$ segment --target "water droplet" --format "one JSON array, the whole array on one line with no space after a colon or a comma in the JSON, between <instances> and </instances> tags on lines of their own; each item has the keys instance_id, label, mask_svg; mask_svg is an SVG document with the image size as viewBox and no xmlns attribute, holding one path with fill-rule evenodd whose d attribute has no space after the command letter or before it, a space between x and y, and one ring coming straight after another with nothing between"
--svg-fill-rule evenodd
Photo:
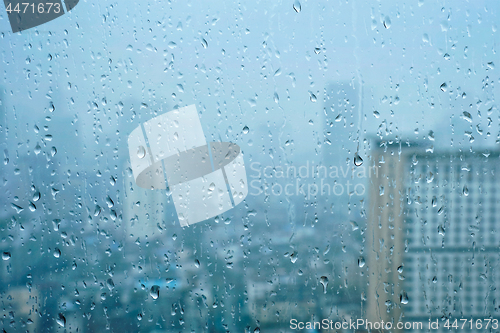
<instances>
[{"instance_id":1,"label":"water droplet","mask_svg":"<svg viewBox=\"0 0 500 333\"><path fill-rule=\"evenodd\" d=\"M436 207L437 205L437 198L434 196L432 199L432 207Z\"/></svg>"},{"instance_id":2,"label":"water droplet","mask_svg":"<svg viewBox=\"0 0 500 333\"><path fill-rule=\"evenodd\" d=\"M317 100L317 99L316 95L310 92L310 101L312 102L316 102Z\"/></svg>"},{"instance_id":3,"label":"water droplet","mask_svg":"<svg viewBox=\"0 0 500 333\"><path fill-rule=\"evenodd\" d=\"M466 185L464 185L463 190L463 194L464 196L468 196L469 195L469 191Z\"/></svg>"},{"instance_id":4,"label":"water droplet","mask_svg":"<svg viewBox=\"0 0 500 333\"><path fill-rule=\"evenodd\" d=\"M141 159L145 157L146 153L146 151L144 147L143 146L139 146L137 150L137 156Z\"/></svg>"},{"instance_id":5,"label":"water droplet","mask_svg":"<svg viewBox=\"0 0 500 333\"><path fill-rule=\"evenodd\" d=\"M256 327L253 332L254 333L260 333L261 331L259 327Z\"/></svg>"},{"instance_id":6,"label":"water droplet","mask_svg":"<svg viewBox=\"0 0 500 333\"><path fill-rule=\"evenodd\" d=\"M98 205L97 204L94 211L94 215L95 217L99 216L102 210L102 208Z\"/></svg>"},{"instance_id":7,"label":"water droplet","mask_svg":"<svg viewBox=\"0 0 500 333\"><path fill-rule=\"evenodd\" d=\"M462 118L467 121L471 123L472 121L472 116L469 112L465 111L463 111L463 116Z\"/></svg>"},{"instance_id":8,"label":"water droplet","mask_svg":"<svg viewBox=\"0 0 500 333\"><path fill-rule=\"evenodd\" d=\"M58 231L59 229L60 224L61 220L59 219L55 219L51 222L53 223L53 227L54 231Z\"/></svg>"},{"instance_id":9,"label":"water droplet","mask_svg":"<svg viewBox=\"0 0 500 333\"><path fill-rule=\"evenodd\" d=\"M407 293L404 290L400 295L400 302L403 304L408 304L408 300L409 301Z\"/></svg>"},{"instance_id":10,"label":"water droplet","mask_svg":"<svg viewBox=\"0 0 500 333\"><path fill-rule=\"evenodd\" d=\"M359 228L358 224L356 224L358 223L354 221L350 221L351 227L352 227L352 231L358 230Z\"/></svg>"},{"instance_id":11,"label":"water droplet","mask_svg":"<svg viewBox=\"0 0 500 333\"><path fill-rule=\"evenodd\" d=\"M361 166L363 164L363 160L356 151L354 158L354 164L357 166Z\"/></svg>"},{"instance_id":12,"label":"water droplet","mask_svg":"<svg viewBox=\"0 0 500 333\"><path fill-rule=\"evenodd\" d=\"M207 43L206 39L203 38L201 42L203 47L206 48L208 47L208 41Z\"/></svg>"},{"instance_id":13,"label":"water droplet","mask_svg":"<svg viewBox=\"0 0 500 333\"><path fill-rule=\"evenodd\" d=\"M404 268L403 264L402 266L401 264L397 269L398 273L402 273Z\"/></svg>"},{"instance_id":14,"label":"water droplet","mask_svg":"<svg viewBox=\"0 0 500 333\"><path fill-rule=\"evenodd\" d=\"M35 147L34 151L37 156L41 151L41 147L38 142L37 145Z\"/></svg>"},{"instance_id":15,"label":"water droplet","mask_svg":"<svg viewBox=\"0 0 500 333\"><path fill-rule=\"evenodd\" d=\"M41 198L41 195L39 191L36 191L33 195L32 199L35 203L36 202Z\"/></svg>"},{"instance_id":16,"label":"water droplet","mask_svg":"<svg viewBox=\"0 0 500 333\"><path fill-rule=\"evenodd\" d=\"M386 16L383 22L384 27L387 29L389 29L391 25L391 21L389 17L387 16Z\"/></svg>"},{"instance_id":17,"label":"water droplet","mask_svg":"<svg viewBox=\"0 0 500 333\"><path fill-rule=\"evenodd\" d=\"M9 260L11 257L11 253L9 252L3 252L2 255L2 259L5 261Z\"/></svg>"},{"instance_id":18,"label":"water droplet","mask_svg":"<svg viewBox=\"0 0 500 333\"><path fill-rule=\"evenodd\" d=\"M62 313L60 313L59 312L58 317L56 320L57 324L59 324L61 327L65 327L66 323L66 319Z\"/></svg>"},{"instance_id":19,"label":"water droplet","mask_svg":"<svg viewBox=\"0 0 500 333\"><path fill-rule=\"evenodd\" d=\"M200 267L200 263L198 259L197 260L196 258L194 263L196 268L199 268Z\"/></svg>"},{"instance_id":20,"label":"water droplet","mask_svg":"<svg viewBox=\"0 0 500 333\"><path fill-rule=\"evenodd\" d=\"M293 5L293 8L298 14L301 10L301 5L299 1L297 0L296 0Z\"/></svg>"},{"instance_id":21,"label":"water droplet","mask_svg":"<svg viewBox=\"0 0 500 333\"><path fill-rule=\"evenodd\" d=\"M361 268L365 266L365 258L362 256L361 255L358 259L358 266Z\"/></svg>"},{"instance_id":22,"label":"water droplet","mask_svg":"<svg viewBox=\"0 0 500 333\"><path fill-rule=\"evenodd\" d=\"M17 205L13 203L11 203L11 207L16 210L16 214L17 212L18 214L24 210L24 208Z\"/></svg>"},{"instance_id":23,"label":"water droplet","mask_svg":"<svg viewBox=\"0 0 500 333\"><path fill-rule=\"evenodd\" d=\"M431 172L429 172L429 176L428 174L426 178L427 183L431 183L434 179L434 174Z\"/></svg>"},{"instance_id":24,"label":"water droplet","mask_svg":"<svg viewBox=\"0 0 500 333\"><path fill-rule=\"evenodd\" d=\"M445 81L444 83L442 83L440 87L441 91L446 92L447 90L447 85Z\"/></svg>"},{"instance_id":25,"label":"water droplet","mask_svg":"<svg viewBox=\"0 0 500 333\"><path fill-rule=\"evenodd\" d=\"M158 285L153 285L150 290L150 295L154 300L155 298L155 300L159 298L160 288Z\"/></svg>"},{"instance_id":26,"label":"water droplet","mask_svg":"<svg viewBox=\"0 0 500 333\"><path fill-rule=\"evenodd\" d=\"M321 276L320 281L321 285L322 283L324 293L326 294L327 291L328 279L326 276Z\"/></svg>"},{"instance_id":27,"label":"water droplet","mask_svg":"<svg viewBox=\"0 0 500 333\"><path fill-rule=\"evenodd\" d=\"M243 129L243 134L248 134L249 133L249 129L248 126L245 126Z\"/></svg>"},{"instance_id":28,"label":"water droplet","mask_svg":"<svg viewBox=\"0 0 500 333\"><path fill-rule=\"evenodd\" d=\"M54 252L53 253L53 254L55 258L59 258L61 256L61 252L59 248L55 248Z\"/></svg>"},{"instance_id":29,"label":"water droplet","mask_svg":"<svg viewBox=\"0 0 500 333\"><path fill-rule=\"evenodd\" d=\"M314 49L315 54L319 54L321 51L321 49L317 47Z\"/></svg>"},{"instance_id":30,"label":"water droplet","mask_svg":"<svg viewBox=\"0 0 500 333\"><path fill-rule=\"evenodd\" d=\"M444 236L445 236L445 230L443 226L441 225L438 226L438 231L439 235Z\"/></svg>"},{"instance_id":31,"label":"water droplet","mask_svg":"<svg viewBox=\"0 0 500 333\"><path fill-rule=\"evenodd\" d=\"M115 286L113 281L110 277L106 282L107 286L110 291L114 289Z\"/></svg>"},{"instance_id":32,"label":"water droplet","mask_svg":"<svg viewBox=\"0 0 500 333\"><path fill-rule=\"evenodd\" d=\"M112 199L108 196L107 195L106 202L108 206L108 208L112 208L114 205L114 201L113 203Z\"/></svg>"},{"instance_id":33,"label":"water droplet","mask_svg":"<svg viewBox=\"0 0 500 333\"><path fill-rule=\"evenodd\" d=\"M209 193L213 192L215 188L215 184L212 182L209 186L208 191Z\"/></svg>"},{"instance_id":34,"label":"water droplet","mask_svg":"<svg viewBox=\"0 0 500 333\"><path fill-rule=\"evenodd\" d=\"M29 205L28 206L31 212L32 212L36 211L36 207L34 203L30 201Z\"/></svg>"}]
</instances>

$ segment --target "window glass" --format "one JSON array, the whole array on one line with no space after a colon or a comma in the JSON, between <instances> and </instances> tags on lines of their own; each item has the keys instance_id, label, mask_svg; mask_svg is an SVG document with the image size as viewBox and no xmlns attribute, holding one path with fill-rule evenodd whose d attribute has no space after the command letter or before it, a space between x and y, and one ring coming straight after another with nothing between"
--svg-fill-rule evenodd
<instances>
[{"instance_id":1,"label":"window glass","mask_svg":"<svg viewBox=\"0 0 500 333\"><path fill-rule=\"evenodd\" d=\"M378 330L396 332L495 331L499 330L499 235L497 229L500 122L495 97L498 93L499 1L363 1L147 1L143 2L4 0L5 10L0 10L0 142L2 155L0 198L0 321L4 332L369 332Z\"/></svg>"}]
</instances>

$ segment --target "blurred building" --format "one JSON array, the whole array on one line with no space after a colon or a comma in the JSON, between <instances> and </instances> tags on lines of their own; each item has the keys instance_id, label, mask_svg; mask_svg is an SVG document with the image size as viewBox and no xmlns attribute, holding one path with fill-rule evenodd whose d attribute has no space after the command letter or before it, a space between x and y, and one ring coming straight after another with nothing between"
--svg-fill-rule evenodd
<instances>
[{"instance_id":1,"label":"blurred building","mask_svg":"<svg viewBox=\"0 0 500 333\"><path fill-rule=\"evenodd\" d=\"M366 236L366 246L368 273L368 287L366 313L367 320L373 322L399 321L401 317L401 311L399 298L402 291L402 281L399 277L398 268L403 264L404 242L403 216L404 206L404 189L407 184L403 182L409 168L409 151L405 149L405 154L401 154L400 145L386 145L377 142L371 154L373 167L378 167L378 177L370 178L369 206Z\"/></svg>"},{"instance_id":2,"label":"blurred building","mask_svg":"<svg viewBox=\"0 0 500 333\"><path fill-rule=\"evenodd\" d=\"M362 110L362 86L357 80L332 82L326 86L323 110L322 161L316 166L317 174L315 182L318 186L319 197L317 201L336 216L346 215L345 208L352 200L357 201L365 197L366 178L370 177L368 168L364 165L357 167L353 164L354 158L359 151L357 150L363 148L362 140L362 133L360 133L360 114ZM354 204L353 209L356 217L361 209ZM329 173L326 177L324 169Z\"/></svg>"},{"instance_id":3,"label":"blurred building","mask_svg":"<svg viewBox=\"0 0 500 333\"><path fill-rule=\"evenodd\" d=\"M346 166L346 161L351 161L353 155L357 148L356 139L360 105L359 104L359 97L361 93L361 87L357 81L341 81L331 83L326 87L325 96L325 101L323 110L324 114L324 137L323 160L326 165Z\"/></svg>"},{"instance_id":4,"label":"blurred building","mask_svg":"<svg viewBox=\"0 0 500 333\"><path fill-rule=\"evenodd\" d=\"M174 208L168 209L169 204L173 206L173 202L168 199L166 190L154 190L141 188L135 182L131 173L124 181L125 194L123 201L124 223L125 232L128 240L134 241L139 237L141 241L146 238L150 239L160 235L165 225L168 211L176 210ZM127 167L130 165L127 162Z\"/></svg>"},{"instance_id":5,"label":"blurred building","mask_svg":"<svg viewBox=\"0 0 500 333\"><path fill-rule=\"evenodd\" d=\"M499 168L495 162L500 158L498 152L464 152L456 151L436 152L428 151L423 145L394 142L377 142L372 153L373 161L379 168L379 177L371 179L369 222L366 235L369 272L369 287L366 312L368 320L381 321L423 322L425 328L429 321L439 321L439 332L449 330L444 327L448 318L450 326L457 319L465 318L474 320L498 317L498 292L494 286L500 283L500 275L495 272L499 262L500 235L495 231L496 213L499 200L497 196L500 186L496 176Z\"/></svg>"}]
</instances>

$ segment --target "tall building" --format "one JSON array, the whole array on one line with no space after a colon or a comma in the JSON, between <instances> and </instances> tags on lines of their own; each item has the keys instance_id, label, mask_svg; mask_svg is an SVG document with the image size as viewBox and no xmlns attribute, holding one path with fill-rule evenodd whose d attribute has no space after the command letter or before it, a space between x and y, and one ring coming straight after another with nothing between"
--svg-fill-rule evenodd
<instances>
[{"instance_id":1,"label":"tall building","mask_svg":"<svg viewBox=\"0 0 500 333\"><path fill-rule=\"evenodd\" d=\"M117 162L120 166L119 169L122 170L124 193L122 199L124 223L123 221L123 227L127 240L135 242L139 238L141 242L146 239L150 239L161 237L163 231L176 225L179 226L178 220L174 205L171 197L165 189L161 190L157 189L147 189L139 187L135 182L131 167L128 146L128 135L138 126L158 114L162 114L170 110L166 104L155 105L155 108L150 110L144 104L131 98L120 103L120 111L119 126L121 134L118 136L116 144L119 152Z\"/></svg>"},{"instance_id":2,"label":"tall building","mask_svg":"<svg viewBox=\"0 0 500 333\"><path fill-rule=\"evenodd\" d=\"M404 242L403 217L404 205L404 186L405 172L409 165L409 151L401 155L399 145L386 145L377 143L371 154L371 161L378 170L378 177L370 178L369 205L368 218L366 236L366 246L368 273L368 287L366 313L367 321L376 322L398 321L401 317L401 311L399 298L402 290L402 281L399 277L398 268L403 264Z\"/></svg>"},{"instance_id":3,"label":"tall building","mask_svg":"<svg viewBox=\"0 0 500 333\"><path fill-rule=\"evenodd\" d=\"M325 164L346 165L347 160L351 161L353 155L357 148L356 138L357 136L357 127L359 120L359 111L361 107L359 99L361 92L361 88L357 81L341 81L331 83L326 87L324 109L324 137L325 139L323 151L323 160Z\"/></svg>"},{"instance_id":4,"label":"tall building","mask_svg":"<svg viewBox=\"0 0 500 333\"><path fill-rule=\"evenodd\" d=\"M360 112L362 108L361 104L361 86L357 80L341 81L330 83L325 89L325 100L323 110L323 131L322 160L320 164L315 166L318 171L319 180L317 182L321 195L319 200L328 210L334 206L333 213L337 216L345 215L345 207L350 201L351 197L357 200L361 199L365 195L364 190L365 177L355 177L360 170L353 163L354 157L358 149L358 142L363 141L359 132ZM328 176L324 177L321 168L328 170ZM367 172L366 166L360 168Z\"/></svg>"},{"instance_id":5,"label":"tall building","mask_svg":"<svg viewBox=\"0 0 500 333\"><path fill-rule=\"evenodd\" d=\"M422 146L398 142L378 142L372 153L373 161L379 168L379 178L371 178L370 209L366 235L369 272L369 288L367 304L367 319L375 321L423 322L423 329L393 330L397 332L424 332L429 322L438 322L439 328L433 332L444 332L455 323L461 325L460 319L474 320L468 323L470 332L476 331L476 321L498 317L498 302L499 292L494 286L500 283L500 275L495 271L500 264L500 234L495 231L496 213L499 200L500 181L496 176L500 170L496 163L500 152L463 152L457 151L429 152Z\"/></svg>"},{"instance_id":6,"label":"tall building","mask_svg":"<svg viewBox=\"0 0 500 333\"><path fill-rule=\"evenodd\" d=\"M166 190L159 190L145 189L140 187L136 184L132 175L129 175L124 181L125 194L123 201L124 223L124 229L128 240L134 241L138 238L143 241L146 237L150 239L161 235L161 232L166 225L171 226L173 222L173 211L174 213L173 202L168 198Z\"/></svg>"}]
</instances>

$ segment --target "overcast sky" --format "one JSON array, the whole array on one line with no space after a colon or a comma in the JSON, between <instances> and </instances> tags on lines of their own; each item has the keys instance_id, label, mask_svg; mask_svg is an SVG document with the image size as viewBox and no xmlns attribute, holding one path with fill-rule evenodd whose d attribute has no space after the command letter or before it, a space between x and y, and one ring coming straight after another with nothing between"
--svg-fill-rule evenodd
<instances>
[{"instance_id":1,"label":"overcast sky","mask_svg":"<svg viewBox=\"0 0 500 333\"><path fill-rule=\"evenodd\" d=\"M357 131L361 130L361 139L373 136L381 129L392 131L387 137L424 138L433 130L437 146L461 148L468 150L470 134L475 138L473 145L495 147L499 129L499 117L494 98L499 89L498 24L500 1L308 1L302 0L299 13L294 8L294 1L259 1L245 2L223 1L82 1L68 14L44 25L12 35L5 11L0 11L1 86L8 90L6 105L17 114L9 120L22 127L44 118L49 113L50 98L63 100L65 116L78 119L82 139L94 142L96 122L103 127L104 135L114 135L117 129L116 113L119 101L132 100L148 104L135 115L124 109L125 117L136 124L152 117L161 105L166 108L196 104L207 136L239 143L248 154L261 154L263 144L283 154L284 141L293 140L294 144L286 148L289 155L307 154L317 148L325 129L325 89L330 83L338 81L362 82L362 97L355 101L354 113L344 115L345 122L335 123L331 130L340 136L358 138ZM93 101L99 105L99 112L92 107ZM250 130L248 134L241 133L246 125ZM464 110L472 116L465 120ZM16 140L12 131L8 140ZM364 122L359 123L360 110Z\"/></svg>"}]
</instances>

